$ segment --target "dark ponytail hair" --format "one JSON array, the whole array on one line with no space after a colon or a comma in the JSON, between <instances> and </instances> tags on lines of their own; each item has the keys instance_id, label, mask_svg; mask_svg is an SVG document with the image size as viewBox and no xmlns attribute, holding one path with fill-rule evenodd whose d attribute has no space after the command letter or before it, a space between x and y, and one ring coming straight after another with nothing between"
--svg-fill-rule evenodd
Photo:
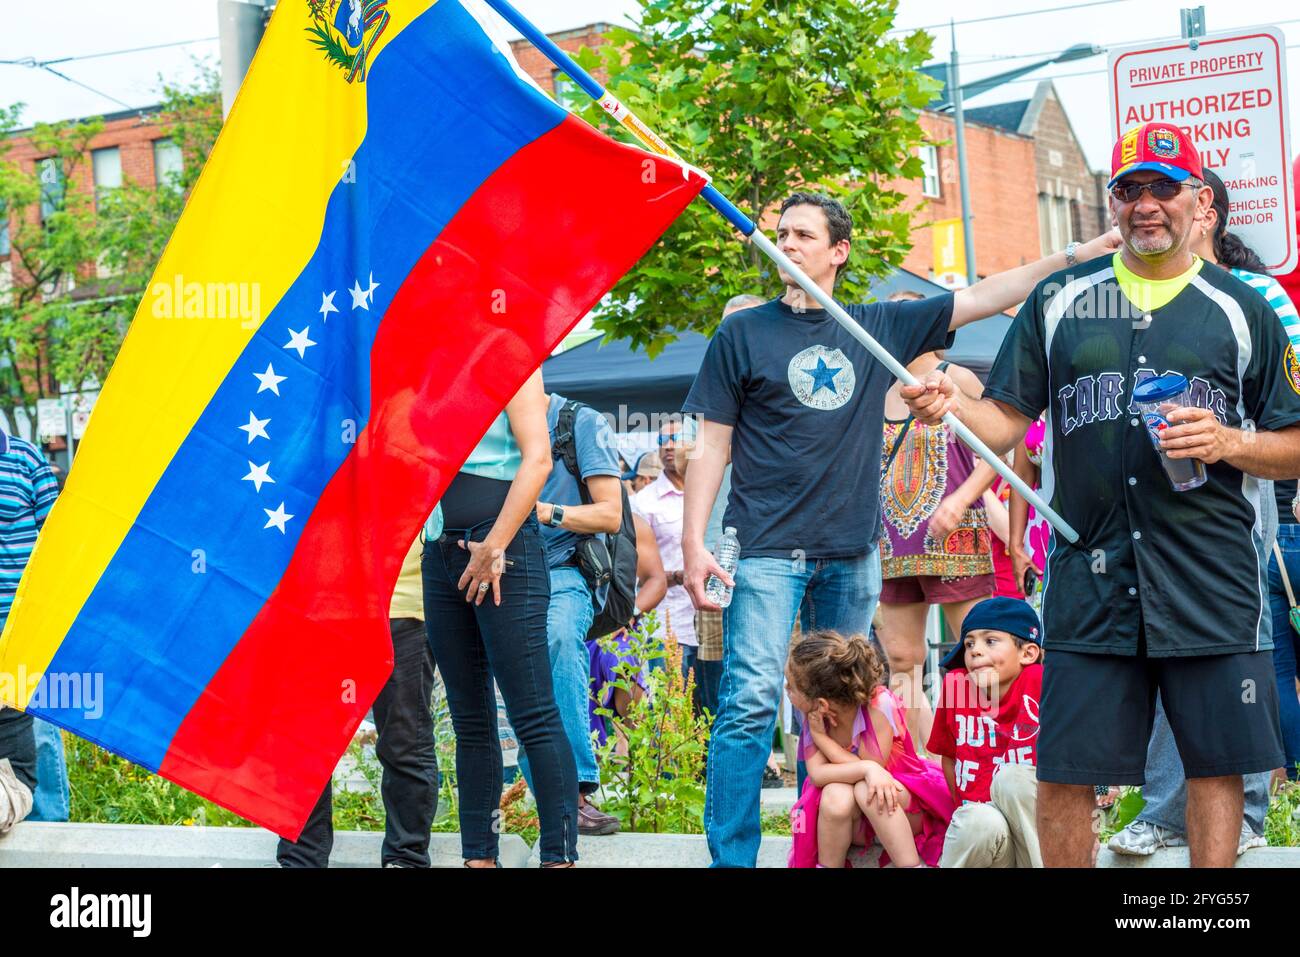
<instances>
[{"instance_id":1,"label":"dark ponytail hair","mask_svg":"<svg viewBox=\"0 0 1300 957\"><path fill-rule=\"evenodd\" d=\"M1216 224L1214 239L1215 256L1223 267L1241 269L1253 273L1266 274L1268 269L1257 254L1237 235L1228 231L1219 224Z\"/></svg>"},{"instance_id":2,"label":"dark ponytail hair","mask_svg":"<svg viewBox=\"0 0 1300 957\"><path fill-rule=\"evenodd\" d=\"M1237 235L1227 230L1229 214L1229 200L1226 188L1219 176L1212 171L1204 170L1204 183L1212 188L1213 196L1213 207L1216 217L1213 239L1214 254L1220 265L1228 269L1240 269L1255 273L1267 273L1267 267L1256 253Z\"/></svg>"},{"instance_id":3,"label":"dark ponytail hair","mask_svg":"<svg viewBox=\"0 0 1300 957\"><path fill-rule=\"evenodd\" d=\"M789 655L789 668L797 689L811 699L822 698L841 704L867 704L884 679L884 666L870 641L862 635L855 635L847 638L831 629L807 633L792 648Z\"/></svg>"}]
</instances>

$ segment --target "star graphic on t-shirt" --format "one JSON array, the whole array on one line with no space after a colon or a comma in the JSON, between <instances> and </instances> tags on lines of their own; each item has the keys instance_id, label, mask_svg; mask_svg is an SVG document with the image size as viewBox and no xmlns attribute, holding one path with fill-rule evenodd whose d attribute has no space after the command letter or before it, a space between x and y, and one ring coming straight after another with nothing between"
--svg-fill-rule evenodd
<instances>
[{"instance_id":1,"label":"star graphic on t-shirt","mask_svg":"<svg viewBox=\"0 0 1300 957\"><path fill-rule=\"evenodd\" d=\"M814 381L812 392L814 396L821 388L826 388L834 394L837 392L833 378L842 371L842 367L828 367L823 358L818 357L816 369L802 369L804 373L812 377Z\"/></svg>"}]
</instances>

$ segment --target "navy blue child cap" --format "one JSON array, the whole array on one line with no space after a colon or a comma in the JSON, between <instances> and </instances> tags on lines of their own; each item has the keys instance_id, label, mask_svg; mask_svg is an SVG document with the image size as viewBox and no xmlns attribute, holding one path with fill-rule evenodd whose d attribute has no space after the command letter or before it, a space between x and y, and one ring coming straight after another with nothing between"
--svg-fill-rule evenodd
<instances>
[{"instance_id":1,"label":"navy blue child cap","mask_svg":"<svg viewBox=\"0 0 1300 957\"><path fill-rule=\"evenodd\" d=\"M1041 646L1041 622L1033 607L1023 600L1007 597L993 597L980 602L973 607L963 621L961 638L958 644L941 662L941 667L945 669L964 667L964 640L968 632L987 629L1005 632Z\"/></svg>"}]
</instances>

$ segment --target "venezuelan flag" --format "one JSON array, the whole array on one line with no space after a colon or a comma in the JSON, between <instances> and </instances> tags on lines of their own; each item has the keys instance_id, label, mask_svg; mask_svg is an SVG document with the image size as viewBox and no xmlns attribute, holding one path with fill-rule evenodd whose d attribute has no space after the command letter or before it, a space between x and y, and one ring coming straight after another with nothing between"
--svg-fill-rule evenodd
<instances>
[{"instance_id":1,"label":"venezuelan flag","mask_svg":"<svg viewBox=\"0 0 1300 957\"><path fill-rule=\"evenodd\" d=\"M429 509L502 407L566 333L647 249L705 184L697 173L608 139L552 102L519 69L478 0L281 0L230 116L134 318L63 492L43 531L0 640L0 696L289 838L295 837L393 664L386 609L403 557ZM68 693L102 683L93 703Z\"/></svg>"}]
</instances>

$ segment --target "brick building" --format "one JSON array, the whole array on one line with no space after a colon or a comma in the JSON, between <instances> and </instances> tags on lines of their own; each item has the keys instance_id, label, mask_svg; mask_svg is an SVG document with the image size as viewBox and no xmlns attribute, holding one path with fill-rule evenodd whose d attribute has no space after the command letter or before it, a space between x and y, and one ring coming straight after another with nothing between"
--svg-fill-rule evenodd
<instances>
[{"instance_id":1,"label":"brick building","mask_svg":"<svg viewBox=\"0 0 1300 957\"><path fill-rule=\"evenodd\" d=\"M977 272L982 277L1031 262L1041 255L1034 191L1025 185L1034 181L1036 173L1036 142L1029 136L972 120L967 112L966 139ZM932 276L934 246L933 223L960 218L962 214L954 119L950 114L926 111L919 120L932 144L919 149L925 173L921 180L900 180L890 184L908 196L907 208L916 210L912 219L912 247L902 267L925 278Z\"/></svg>"},{"instance_id":2,"label":"brick building","mask_svg":"<svg viewBox=\"0 0 1300 957\"><path fill-rule=\"evenodd\" d=\"M967 110L967 119L1031 138L1034 142L1037 173L1036 215L1042 254L1061 249L1072 240L1086 241L1110 227L1105 191L1106 176L1090 169L1078 139L1049 79L1037 84L1033 97L1027 100Z\"/></svg>"},{"instance_id":3,"label":"brick building","mask_svg":"<svg viewBox=\"0 0 1300 957\"><path fill-rule=\"evenodd\" d=\"M511 42L512 52L521 67L545 90L555 96L560 103L568 103L570 97L586 97L581 91L539 51L528 40L518 39ZM604 35L612 29L608 24L598 23L549 35L551 40L568 54L573 55L585 47L597 47L605 42ZM592 75L602 84L608 79L603 70L597 70Z\"/></svg>"}]
</instances>

